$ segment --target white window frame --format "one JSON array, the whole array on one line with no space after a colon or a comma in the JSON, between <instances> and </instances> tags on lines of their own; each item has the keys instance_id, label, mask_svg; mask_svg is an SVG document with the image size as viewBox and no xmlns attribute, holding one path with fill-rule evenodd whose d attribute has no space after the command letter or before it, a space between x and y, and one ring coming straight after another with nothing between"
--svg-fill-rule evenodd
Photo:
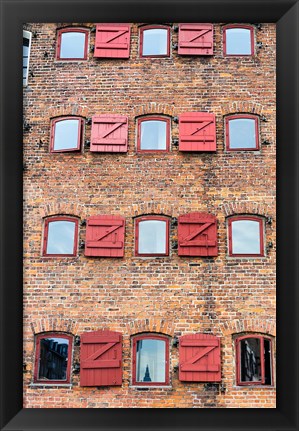
<instances>
[{"instance_id":1,"label":"white window frame","mask_svg":"<svg viewBox=\"0 0 299 431\"><path fill-rule=\"evenodd\" d=\"M27 66L26 79L24 83L23 81L23 85L24 87L28 85L28 81L29 67L30 54L31 50L31 45L32 33L28 31L24 30L23 31L23 38L25 38L29 40L28 55L28 61Z\"/></svg>"}]
</instances>

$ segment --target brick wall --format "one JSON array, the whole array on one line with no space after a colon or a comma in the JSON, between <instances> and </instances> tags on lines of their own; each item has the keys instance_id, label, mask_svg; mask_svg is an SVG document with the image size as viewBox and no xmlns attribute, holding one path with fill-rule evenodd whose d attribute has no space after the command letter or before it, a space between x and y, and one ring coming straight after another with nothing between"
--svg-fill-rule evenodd
<instances>
[{"instance_id":1,"label":"brick wall","mask_svg":"<svg viewBox=\"0 0 299 431\"><path fill-rule=\"evenodd\" d=\"M172 47L170 58L138 58L138 25L132 25L130 59L95 59L90 51L87 61L63 62L55 60L56 30L72 24L27 24L24 28L37 34L32 39L28 85L24 90L24 117L31 127L24 137L24 407L199 407L275 407L275 386L241 387L236 385L234 335L253 332L270 335L275 342L275 151L275 24L263 24L260 30L255 27L255 38L263 44L253 57L223 57L221 24L214 24L214 55L210 57L180 57ZM60 331L75 335L98 329L109 329L123 333L123 387L80 388L80 374L72 374L71 387L38 387L32 384L34 363L34 335L46 331ZM197 332L207 332L221 337L222 386L180 382L173 368L178 362L178 347L170 347L170 388L153 388L142 391L131 387L131 336L141 332L158 332L172 337ZM171 246L170 256L162 258L139 258L134 256L134 217L146 214L162 214L173 218L191 211L210 212L218 218L218 257L202 258L179 257L173 244L177 237L177 227L172 227L170 232ZM58 214L77 216L81 221L92 215L107 214L123 215L126 219L125 256L119 259L85 257L82 248L74 258L46 258L41 256L44 217ZM146 154L136 153L136 116L153 113L174 117L193 110L211 112L216 115L217 153L182 153L172 144L170 153ZM86 148L80 153L49 153L50 119L62 115L77 115L85 117L110 113L128 116L129 131L128 152L122 154L92 153ZM273 243L262 258L227 258L227 230L226 217L234 214L255 214L273 219L272 224L265 223L266 244ZM259 152L226 152L224 142L224 115L238 112L265 115L267 122L260 121L260 141L269 141L272 145L262 145ZM171 120L171 138L178 138L178 124ZM90 140L91 125L85 125L84 140ZM85 226L79 226L79 239L85 241ZM171 30L171 43L177 43L178 33ZM89 44L94 46L94 33L90 32ZM73 358L78 359L79 349L76 345ZM77 24L91 29L94 23Z\"/></svg>"}]
</instances>

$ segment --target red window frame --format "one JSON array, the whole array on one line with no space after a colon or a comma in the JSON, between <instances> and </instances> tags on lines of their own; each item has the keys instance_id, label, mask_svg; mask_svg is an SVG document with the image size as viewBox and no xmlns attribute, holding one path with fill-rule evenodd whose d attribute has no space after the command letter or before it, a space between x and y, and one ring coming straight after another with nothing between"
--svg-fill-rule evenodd
<instances>
[{"instance_id":1,"label":"red window frame","mask_svg":"<svg viewBox=\"0 0 299 431\"><path fill-rule=\"evenodd\" d=\"M169 234L170 230L169 225L169 218L165 216L155 216L150 215L146 216L142 216L138 218L135 219L135 256L146 257L160 257L169 256ZM166 222L166 252L164 253L139 253L138 249L139 231L139 223L143 221L152 221L150 220L155 220L162 221Z\"/></svg>"},{"instance_id":2,"label":"red window frame","mask_svg":"<svg viewBox=\"0 0 299 431\"><path fill-rule=\"evenodd\" d=\"M223 55L227 57L249 57L254 55L254 30L253 26L249 25L241 24L230 24L223 27ZM234 28L246 29L250 30L251 54L227 54L226 51L226 30Z\"/></svg>"},{"instance_id":3,"label":"red window frame","mask_svg":"<svg viewBox=\"0 0 299 431\"><path fill-rule=\"evenodd\" d=\"M165 153L170 151L170 118L161 116L157 116L155 115L153 116L148 116L140 118L137 119L137 152L148 153ZM161 150L157 149L142 149L141 146L141 124L147 121L162 121L166 122L166 149Z\"/></svg>"},{"instance_id":4,"label":"red window frame","mask_svg":"<svg viewBox=\"0 0 299 431\"><path fill-rule=\"evenodd\" d=\"M272 339L267 336L255 334L245 334L247 335L240 336L235 339L236 361L236 382L238 386L250 386L259 385L274 386L273 377L273 346ZM248 338L253 338L260 339L260 346L261 368L261 381L251 382L250 381L246 382L241 381L241 360L240 354L241 356L240 341ZM271 384L265 384L265 365L264 344L264 340L270 341L270 360Z\"/></svg>"},{"instance_id":5,"label":"red window frame","mask_svg":"<svg viewBox=\"0 0 299 431\"><path fill-rule=\"evenodd\" d=\"M137 386L165 386L169 385L170 380L169 373L169 369L170 357L169 352L170 352L169 348L170 340L168 336L152 333L154 334L144 334L138 335L133 337L133 352L132 359L133 357L132 365L133 363L132 370L132 385ZM136 376L136 367L137 359L136 355L137 345L137 341L143 340L146 339L152 339L161 340L165 341L166 346L165 351L165 382L141 382L137 381Z\"/></svg>"},{"instance_id":6,"label":"red window frame","mask_svg":"<svg viewBox=\"0 0 299 431\"><path fill-rule=\"evenodd\" d=\"M264 257L265 255L264 244L264 221L262 218L255 216L233 216L228 219L228 227L229 249L229 256L232 257ZM232 244L233 240L232 235L232 223L235 221L241 221L243 220L251 220L259 223L260 229L259 233L260 235L260 253L258 254L237 254L232 252Z\"/></svg>"},{"instance_id":7,"label":"red window frame","mask_svg":"<svg viewBox=\"0 0 299 431\"><path fill-rule=\"evenodd\" d=\"M77 218L66 216L55 216L53 217L49 217L45 219L44 223L43 244L42 251L42 255L45 257L73 257L77 255L78 245L78 239L79 221ZM48 240L48 236L49 224L55 221L67 221L74 222L75 224L74 242L73 249L73 253L71 254L48 254L46 253Z\"/></svg>"},{"instance_id":8,"label":"red window frame","mask_svg":"<svg viewBox=\"0 0 299 431\"><path fill-rule=\"evenodd\" d=\"M63 117L58 117L51 120L51 124L50 143L50 151L51 153L72 152L79 151L81 150L83 134L84 120L82 117L74 116L67 116ZM55 131L56 124L59 122L65 121L68 120L79 120L79 125L77 141L77 148L62 149L56 150L54 149Z\"/></svg>"},{"instance_id":9,"label":"red window frame","mask_svg":"<svg viewBox=\"0 0 299 431\"><path fill-rule=\"evenodd\" d=\"M256 151L260 150L259 127L259 123L258 118L256 115L250 114L233 114L235 115L230 115L225 117L225 123L226 145L226 150L229 151ZM230 120L237 120L239 119L250 119L255 121L255 122L256 144L254 148L241 148L243 147L235 148L230 148L229 124Z\"/></svg>"},{"instance_id":10,"label":"red window frame","mask_svg":"<svg viewBox=\"0 0 299 431\"><path fill-rule=\"evenodd\" d=\"M71 371L72 359L73 337L72 335L52 332L47 332L49 333L37 334L35 340L35 352L34 375L34 380L33 378L34 383L41 383L45 385L68 384L70 383ZM61 338L68 339L69 343L68 348L68 357L67 361L66 380L46 380L38 379L39 368L40 352L40 341L45 338Z\"/></svg>"},{"instance_id":11,"label":"red window frame","mask_svg":"<svg viewBox=\"0 0 299 431\"><path fill-rule=\"evenodd\" d=\"M139 38L140 42L140 58L169 58L170 56L170 27L162 25L148 25L140 28ZM143 32L152 29L163 29L167 30L167 53L162 55L143 55L142 50L143 52Z\"/></svg>"},{"instance_id":12,"label":"red window frame","mask_svg":"<svg viewBox=\"0 0 299 431\"><path fill-rule=\"evenodd\" d=\"M89 29L86 29L74 27L66 27L68 28L63 28L58 30L57 34L56 55L56 60L63 61L80 61L87 60L88 52L88 41ZM60 58L61 42L61 37L63 33L72 33L70 32L83 33L85 34L84 57L82 58Z\"/></svg>"}]
</instances>

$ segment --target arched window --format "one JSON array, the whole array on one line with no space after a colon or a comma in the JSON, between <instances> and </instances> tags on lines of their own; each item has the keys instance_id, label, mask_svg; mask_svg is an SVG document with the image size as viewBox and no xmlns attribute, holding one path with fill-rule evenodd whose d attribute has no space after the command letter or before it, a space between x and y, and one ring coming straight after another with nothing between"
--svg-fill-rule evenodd
<instances>
[{"instance_id":1,"label":"arched window","mask_svg":"<svg viewBox=\"0 0 299 431\"><path fill-rule=\"evenodd\" d=\"M165 26L157 25L151 25L140 28L140 57L170 57L170 28Z\"/></svg>"},{"instance_id":2,"label":"arched window","mask_svg":"<svg viewBox=\"0 0 299 431\"><path fill-rule=\"evenodd\" d=\"M229 217L228 222L229 253L229 256L236 257L248 257L263 256L265 255L264 246L264 222L262 218L256 216L246 215Z\"/></svg>"},{"instance_id":3,"label":"arched window","mask_svg":"<svg viewBox=\"0 0 299 431\"><path fill-rule=\"evenodd\" d=\"M50 150L50 152L59 152L80 151L82 144L83 133L83 129L84 123L81 117L70 116L68 117L62 117L53 119L51 123Z\"/></svg>"},{"instance_id":4,"label":"arched window","mask_svg":"<svg viewBox=\"0 0 299 431\"><path fill-rule=\"evenodd\" d=\"M64 256L67 257L76 256L78 247L78 219L73 217L65 216L56 216L45 219L44 231L43 244L43 256L54 257Z\"/></svg>"},{"instance_id":5,"label":"arched window","mask_svg":"<svg viewBox=\"0 0 299 431\"><path fill-rule=\"evenodd\" d=\"M169 256L169 218L162 216L147 215L149 216L143 216L135 219L135 256Z\"/></svg>"},{"instance_id":6,"label":"arched window","mask_svg":"<svg viewBox=\"0 0 299 431\"><path fill-rule=\"evenodd\" d=\"M234 24L223 27L223 47L225 56L250 56L254 55L254 34L253 27L249 25L242 25Z\"/></svg>"},{"instance_id":7,"label":"arched window","mask_svg":"<svg viewBox=\"0 0 299 431\"><path fill-rule=\"evenodd\" d=\"M273 364L272 339L266 336L254 334L237 337L235 341L236 345L236 355L237 385L273 385Z\"/></svg>"},{"instance_id":8,"label":"arched window","mask_svg":"<svg viewBox=\"0 0 299 431\"><path fill-rule=\"evenodd\" d=\"M65 28L58 30L57 37L56 60L87 60L88 44L88 35L89 31L86 29L71 27L69 28Z\"/></svg>"},{"instance_id":9,"label":"arched window","mask_svg":"<svg viewBox=\"0 0 299 431\"><path fill-rule=\"evenodd\" d=\"M142 152L168 152L170 148L170 118L159 116L148 116L137 119L137 124L138 129L137 138L137 151Z\"/></svg>"},{"instance_id":10,"label":"arched window","mask_svg":"<svg viewBox=\"0 0 299 431\"><path fill-rule=\"evenodd\" d=\"M144 334L133 337L133 361L132 384L139 386L150 386L169 385L169 338L163 335L157 334Z\"/></svg>"},{"instance_id":11,"label":"arched window","mask_svg":"<svg viewBox=\"0 0 299 431\"><path fill-rule=\"evenodd\" d=\"M35 383L51 384L62 383L70 383L70 376L72 356L72 351L73 337L69 335L52 332L43 334L39 334L36 336L35 357L34 380Z\"/></svg>"},{"instance_id":12,"label":"arched window","mask_svg":"<svg viewBox=\"0 0 299 431\"><path fill-rule=\"evenodd\" d=\"M237 114L225 117L226 145L226 149L229 151L256 151L260 149L259 138L259 124L257 115L245 114Z\"/></svg>"}]
</instances>

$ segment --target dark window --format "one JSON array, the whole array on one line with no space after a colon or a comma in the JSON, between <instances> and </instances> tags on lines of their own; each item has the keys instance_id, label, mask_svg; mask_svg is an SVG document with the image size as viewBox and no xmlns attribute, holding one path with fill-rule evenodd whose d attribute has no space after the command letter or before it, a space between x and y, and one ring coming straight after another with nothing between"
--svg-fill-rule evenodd
<instances>
[{"instance_id":1,"label":"dark window","mask_svg":"<svg viewBox=\"0 0 299 431\"><path fill-rule=\"evenodd\" d=\"M36 349L34 378L34 382L39 383L70 383L70 376L72 349L72 336L53 333L47 333L49 334L38 335L36 339Z\"/></svg>"},{"instance_id":2,"label":"dark window","mask_svg":"<svg viewBox=\"0 0 299 431\"><path fill-rule=\"evenodd\" d=\"M224 55L229 56L250 56L254 54L254 36L253 27L248 25L230 25L223 28L223 39Z\"/></svg>"},{"instance_id":3,"label":"dark window","mask_svg":"<svg viewBox=\"0 0 299 431\"><path fill-rule=\"evenodd\" d=\"M248 335L237 338L236 342L237 354L237 384L242 385L253 385L255 384L272 385L272 363L271 340L262 336Z\"/></svg>"},{"instance_id":4,"label":"dark window","mask_svg":"<svg viewBox=\"0 0 299 431\"><path fill-rule=\"evenodd\" d=\"M81 29L77 28L66 28L58 31L57 38L57 53L56 58L59 60L81 60L87 59L88 35L88 30Z\"/></svg>"},{"instance_id":5,"label":"dark window","mask_svg":"<svg viewBox=\"0 0 299 431\"><path fill-rule=\"evenodd\" d=\"M51 130L50 147L50 152L58 152L79 151L81 147L83 123L83 119L78 117L65 117L52 120Z\"/></svg>"},{"instance_id":6,"label":"dark window","mask_svg":"<svg viewBox=\"0 0 299 431\"><path fill-rule=\"evenodd\" d=\"M52 217L45 220L43 252L43 256L76 256L77 252L78 232L78 220L70 217L56 216L58 217Z\"/></svg>"},{"instance_id":7,"label":"dark window","mask_svg":"<svg viewBox=\"0 0 299 431\"><path fill-rule=\"evenodd\" d=\"M27 31L24 30L23 33L23 86L27 86L28 76L29 61L30 55L31 37L31 33Z\"/></svg>"},{"instance_id":8,"label":"dark window","mask_svg":"<svg viewBox=\"0 0 299 431\"><path fill-rule=\"evenodd\" d=\"M158 26L147 26L140 29L140 53L141 57L169 57L170 53L170 32L168 27Z\"/></svg>"},{"instance_id":9,"label":"dark window","mask_svg":"<svg viewBox=\"0 0 299 431\"><path fill-rule=\"evenodd\" d=\"M262 218L251 216L235 216L228 219L229 255L241 257L244 256L264 256L264 224Z\"/></svg>"},{"instance_id":10,"label":"dark window","mask_svg":"<svg viewBox=\"0 0 299 431\"><path fill-rule=\"evenodd\" d=\"M230 151L251 150L259 150L259 142L258 119L255 115L245 115L237 115L226 117L225 121L226 131L226 149Z\"/></svg>"},{"instance_id":11,"label":"dark window","mask_svg":"<svg viewBox=\"0 0 299 431\"><path fill-rule=\"evenodd\" d=\"M148 334L135 337L133 340L133 377L132 381L133 385L150 386L164 385L169 384L169 339L165 336L153 334Z\"/></svg>"},{"instance_id":12,"label":"dark window","mask_svg":"<svg viewBox=\"0 0 299 431\"><path fill-rule=\"evenodd\" d=\"M137 146L137 150L145 152L169 151L170 141L170 119L162 117L147 117L138 119L138 131Z\"/></svg>"},{"instance_id":13,"label":"dark window","mask_svg":"<svg viewBox=\"0 0 299 431\"><path fill-rule=\"evenodd\" d=\"M135 220L135 256L169 256L169 219L165 217L159 216L145 216L139 218Z\"/></svg>"}]
</instances>

